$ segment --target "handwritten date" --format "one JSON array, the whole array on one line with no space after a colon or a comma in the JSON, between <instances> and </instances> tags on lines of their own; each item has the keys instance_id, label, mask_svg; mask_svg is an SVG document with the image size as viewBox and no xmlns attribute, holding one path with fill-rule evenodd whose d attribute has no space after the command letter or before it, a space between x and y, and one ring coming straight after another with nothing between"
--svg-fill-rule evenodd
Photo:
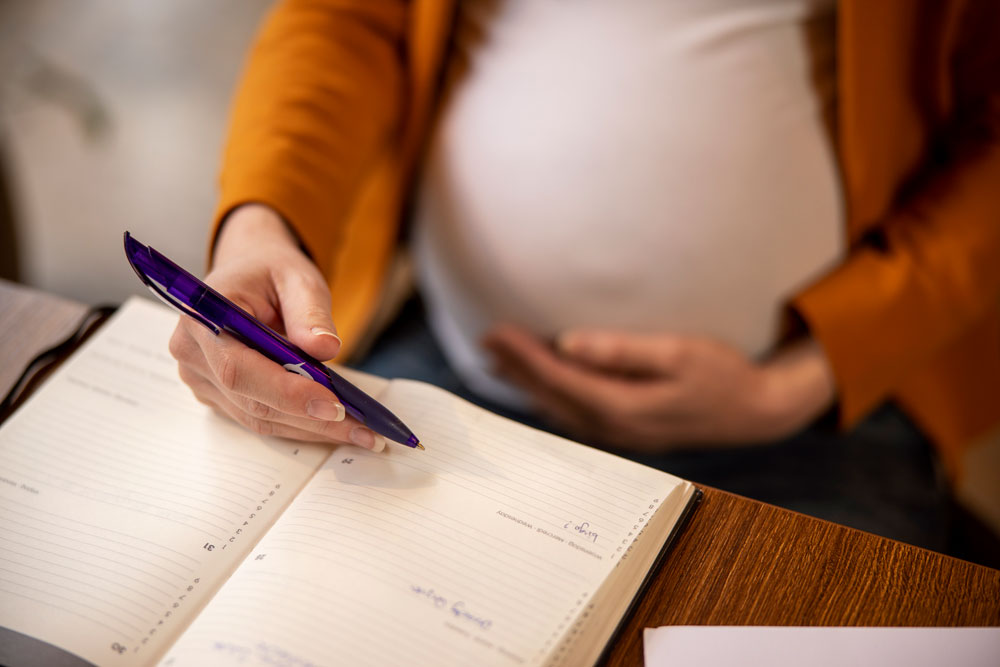
<instances>
[{"instance_id":1,"label":"handwritten date","mask_svg":"<svg viewBox=\"0 0 1000 667\"><path fill-rule=\"evenodd\" d=\"M564 529L566 529L576 533L585 539L589 540L596 544L599 536L597 532L591 529L590 523L586 521L581 521L575 524L573 521L569 521L564 524Z\"/></svg>"}]
</instances>

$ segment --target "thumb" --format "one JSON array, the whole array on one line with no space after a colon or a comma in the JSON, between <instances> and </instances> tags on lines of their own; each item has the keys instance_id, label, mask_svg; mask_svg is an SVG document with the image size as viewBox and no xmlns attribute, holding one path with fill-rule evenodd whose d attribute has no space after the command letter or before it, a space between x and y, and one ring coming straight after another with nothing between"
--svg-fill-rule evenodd
<instances>
[{"instance_id":1,"label":"thumb","mask_svg":"<svg viewBox=\"0 0 1000 667\"><path fill-rule=\"evenodd\" d=\"M274 280L286 334L289 339L313 357L323 361L333 359L339 352L342 344L331 316L331 296L328 286L319 274L312 276L296 272Z\"/></svg>"},{"instance_id":2,"label":"thumb","mask_svg":"<svg viewBox=\"0 0 1000 667\"><path fill-rule=\"evenodd\" d=\"M616 331L578 329L565 331L556 340L557 347L564 357L578 361L607 372L646 376L659 376L671 374L676 371L681 342L678 338L664 335L634 334Z\"/></svg>"}]
</instances>

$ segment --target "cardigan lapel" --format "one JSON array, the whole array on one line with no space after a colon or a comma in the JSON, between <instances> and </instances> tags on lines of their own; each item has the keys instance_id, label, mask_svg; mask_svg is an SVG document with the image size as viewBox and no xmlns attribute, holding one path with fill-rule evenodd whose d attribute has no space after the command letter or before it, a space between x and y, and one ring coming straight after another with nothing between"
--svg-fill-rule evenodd
<instances>
[{"instance_id":1,"label":"cardigan lapel","mask_svg":"<svg viewBox=\"0 0 1000 667\"><path fill-rule=\"evenodd\" d=\"M888 214L902 186L926 161L932 134L947 114L951 97L949 61L964 1L941 3L927 0L839 0L837 13L838 153L840 160L847 211L847 237L852 244Z\"/></svg>"}]
</instances>

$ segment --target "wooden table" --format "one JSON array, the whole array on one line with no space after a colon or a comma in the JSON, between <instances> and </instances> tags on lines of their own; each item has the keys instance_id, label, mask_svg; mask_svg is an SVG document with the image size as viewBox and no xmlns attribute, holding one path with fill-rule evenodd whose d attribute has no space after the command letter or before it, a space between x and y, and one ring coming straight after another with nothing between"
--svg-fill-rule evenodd
<instances>
[{"instance_id":1,"label":"wooden table","mask_svg":"<svg viewBox=\"0 0 1000 667\"><path fill-rule=\"evenodd\" d=\"M705 489L704 499L615 644L608 665L639 665L642 660L642 628L675 624L712 625L1000 626L1000 570L996 570L712 489Z\"/></svg>"},{"instance_id":2,"label":"wooden table","mask_svg":"<svg viewBox=\"0 0 1000 667\"><path fill-rule=\"evenodd\" d=\"M676 624L934 626L1000 626L1000 571L977 565L705 487L702 502L612 648L607 665L641 665L643 653L642 630L647 627ZM0 390L5 392L29 358L68 333L85 309L82 305L0 281Z\"/></svg>"}]
</instances>

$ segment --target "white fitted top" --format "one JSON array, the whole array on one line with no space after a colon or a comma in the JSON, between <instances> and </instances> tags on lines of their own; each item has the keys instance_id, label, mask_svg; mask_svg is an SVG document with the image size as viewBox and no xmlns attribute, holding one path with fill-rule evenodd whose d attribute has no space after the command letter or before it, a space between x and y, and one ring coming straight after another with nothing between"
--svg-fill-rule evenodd
<instances>
[{"instance_id":1,"label":"white fitted top","mask_svg":"<svg viewBox=\"0 0 1000 667\"><path fill-rule=\"evenodd\" d=\"M590 325L646 332L665 331L708 336L728 342L756 357L774 346L781 307L792 293L839 260L843 252L842 195L830 133L823 116L833 110L833 0L468 0L461 3L452 75L420 183L414 241L419 284L428 306L431 326L458 374L476 391L508 405L520 404L518 392L491 377L478 341L485 330L498 321L514 322L548 338L570 327Z\"/></svg>"}]
</instances>

